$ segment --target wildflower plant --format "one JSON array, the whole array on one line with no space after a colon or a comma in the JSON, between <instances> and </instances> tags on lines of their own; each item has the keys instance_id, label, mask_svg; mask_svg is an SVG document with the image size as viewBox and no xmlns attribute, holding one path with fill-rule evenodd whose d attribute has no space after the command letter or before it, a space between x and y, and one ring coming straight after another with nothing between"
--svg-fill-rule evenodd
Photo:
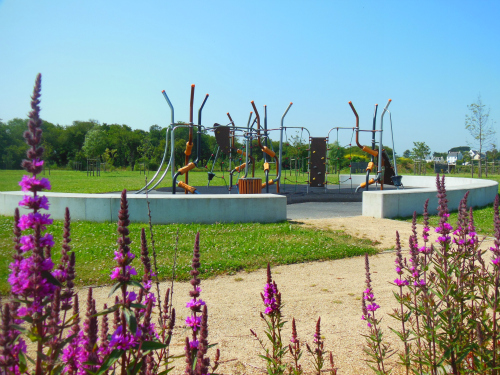
<instances>
[{"instance_id":1,"label":"wildflower plant","mask_svg":"<svg viewBox=\"0 0 500 375\"><path fill-rule=\"evenodd\" d=\"M14 220L14 260L10 267L11 273L8 279L11 286L11 301L2 307L2 331L0 341L2 348L0 364L5 373L24 373L27 369L27 359L33 363L35 375L62 371L63 365L59 358L63 347L74 337L62 338L62 333L74 323L74 316L67 312L72 309L74 269L75 263L74 253L70 253L70 224L69 211L66 211L61 264L55 268L51 256L51 251L54 245L53 236L46 231L52 223L51 215L43 212L49 209L49 199L40 193L44 190L51 190L49 179L37 177L42 171L44 162L42 158L44 150L40 145L42 140L42 121L40 117L41 75L38 74L31 99L31 110L29 114L28 129L24 134L25 141L30 146L27 152L27 159L23 160L22 166L30 175L24 175L19 183L22 190L27 193L18 204L31 212L20 216L17 208ZM26 353L26 344L21 334L36 344L36 356L30 359Z\"/></svg>"},{"instance_id":2,"label":"wildflower plant","mask_svg":"<svg viewBox=\"0 0 500 375\"><path fill-rule=\"evenodd\" d=\"M207 356L207 350L217 344L209 345L208 340L208 312L206 303L200 297L201 289L200 285L201 281L198 277L200 273L198 269L200 266L200 235L199 231L196 235L193 251L192 266L190 273L192 277L190 283L193 289L189 291L190 299L185 306L191 311L184 322L186 326L191 332L191 338L186 337L185 342L185 348L186 367L185 374L200 375L208 375L211 367L211 375L216 370L220 353L217 349L216 358L212 367L210 364L210 360Z\"/></svg>"},{"instance_id":3,"label":"wildflower plant","mask_svg":"<svg viewBox=\"0 0 500 375\"><path fill-rule=\"evenodd\" d=\"M324 349L324 342L321 336L321 318L319 317L317 321L315 335L314 333L313 348L310 347L309 344L306 344L307 351L309 352L313 359L313 364L316 375L321 375L325 360L324 356L326 352Z\"/></svg>"},{"instance_id":4,"label":"wildflower plant","mask_svg":"<svg viewBox=\"0 0 500 375\"><path fill-rule=\"evenodd\" d=\"M380 307L376 302L371 283L371 275L368 254L365 254L365 262L366 288L362 294L362 315L361 319L365 321L369 330L368 335L363 335L366 339L366 347L363 349L369 358L367 361L368 366L377 374L388 374L392 371L386 369L385 361L391 354L391 352L388 345L383 342L383 333L380 327L381 317L379 318L376 312Z\"/></svg>"},{"instance_id":5,"label":"wildflower plant","mask_svg":"<svg viewBox=\"0 0 500 375\"><path fill-rule=\"evenodd\" d=\"M500 239L499 196L495 198L494 211L495 237L493 246L489 248L492 262L485 261L486 250L480 250L481 240L476 231L472 208L467 208L468 192L459 204L456 226L449 223L448 203L444 178L437 175L436 182L439 203L438 207L439 225L434 229L438 236L434 244L430 244L428 220L428 200L424 207L424 229L422 233L423 246L417 247L413 233L409 240L410 245L409 260L402 258L398 233L396 243L396 267L397 279L393 282L400 290L393 295L401 306L390 315L402 323L399 331L393 330L404 343L404 353L400 354L400 362L405 368L407 373L422 373L437 375L442 373L459 374L498 374L498 316L499 308L498 304Z\"/></svg>"},{"instance_id":6,"label":"wildflower plant","mask_svg":"<svg viewBox=\"0 0 500 375\"><path fill-rule=\"evenodd\" d=\"M262 358L266 360L266 365L268 374L284 374L287 367L284 358L288 351L289 347L282 342L282 329L286 322L283 320L282 309L281 294L278 289L276 282L272 280L270 264L268 262L267 269L267 281L261 296L265 309L260 315L265 324L265 333L270 343L270 348L262 341L254 331L250 329L251 333L259 343L264 352L264 355L258 355Z\"/></svg>"},{"instance_id":7,"label":"wildflower plant","mask_svg":"<svg viewBox=\"0 0 500 375\"><path fill-rule=\"evenodd\" d=\"M296 326L295 320L293 317L292 322L292 336L290 340L289 348L289 352L292 358L292 365L288 369L288 374L298 375L302 375L304 372L300 363L301 358L303 353L300 346L300 340L298 336Z\"/></svg>"}]
</instances>

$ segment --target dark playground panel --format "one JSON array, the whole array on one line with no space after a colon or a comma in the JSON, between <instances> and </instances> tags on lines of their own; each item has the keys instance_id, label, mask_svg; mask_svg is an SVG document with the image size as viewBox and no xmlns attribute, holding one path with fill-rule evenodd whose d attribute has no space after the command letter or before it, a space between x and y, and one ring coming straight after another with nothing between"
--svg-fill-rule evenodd
<instances>
[{"instance_id":1,"label":"dark playground panel","mask_svg":"<svg viewBox=\"0 0 500 375\"><path fill-rule=\"evenodd\" d=\"M316 187L325 187L326 178L325 180L326 173L326 164L327 142L327 138L317 137L310 137L310 164L309 185L311 188Z\"/></svg>"},{"instance_id":2,"label":"dark playground panel","mask_svg":"<svg viewBox=\"0 0 500 375\"><path fill-rule=\"evenodd\" d=\"M217 144L219 146L221 151L225 154L229 156L231 150L230 139L230 130L229 126L217 125L214 132Z\"/></svg>"}]
</instances>

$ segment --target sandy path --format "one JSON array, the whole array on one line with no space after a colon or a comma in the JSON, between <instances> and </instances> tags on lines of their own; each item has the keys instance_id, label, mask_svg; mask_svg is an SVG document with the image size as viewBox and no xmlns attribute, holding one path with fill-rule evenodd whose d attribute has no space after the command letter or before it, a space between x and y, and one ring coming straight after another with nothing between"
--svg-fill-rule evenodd
<instances>
[{"instance_id":1,"label":"sandy path","mask_svg":"<svg viewBox=\"0 0 500 375\"><path fill-rule=\"evenodd\" d=\"M361 333L366 333L366 326L361 320L360 296L365 287L364 256L347 259L272 267L273 276L282 294L285 305L284 313L289 320L295 316L300 341L312 343L316 320L321 316L323 334L326 348L332 351L340 374L371 374L363 360L365 356L362 350L364 343ZM260 295L266 280L265 269L253 272L221 277L202 281L202 299L207 302L209 314L209 338L211 343L217 343L221 351L221 360L234 360L221 365L219 373L228 374L259 374L266 364L256 355L261 354L257 342L250 337L249 329L253 329L263 338L263 325L258 313L263 310ZM404 222L357 217L324 220L305 220L302 225L313 226L322 229L337 229L356 236L368 238L378 241L381 250L394 248L395 230L399 231L403 240L403 249L411 230L411 224ZM394 265L395 252L382 252L370 258L374 292L382 313L387 314L395 307L390 282L395 278ZM175 283L174 304L179 318L173 345L173 353L182 353L186 333L180 325L187 314L186 304L190 285L186 283ZM398 327L395 321L387 316L382 323L387 339L397 348L398 343L394 335L390 334L387 324ZM108 300L109 287L95 288L98 307ZM291 323L285 326L286 342L290 335ZM175 374L182 373L183 362L179 362ZM201 260L203 263L203 238L201 238ZM303 355L305 365L309 363L308 355ZM169 286L165 282L162 291Z\"/></svg>"}]
</instances>

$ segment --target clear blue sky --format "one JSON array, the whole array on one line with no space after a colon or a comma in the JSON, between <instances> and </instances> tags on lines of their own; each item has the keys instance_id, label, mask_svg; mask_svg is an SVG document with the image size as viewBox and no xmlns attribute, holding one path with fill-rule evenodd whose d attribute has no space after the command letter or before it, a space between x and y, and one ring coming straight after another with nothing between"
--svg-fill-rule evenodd
<instances>
[{"instance_id":1,"label":"clear blue sky","mask_svg":"<svg viewBox=\"0 0 500 375\"><path fill-rule=\"evenodd\" d=\"M390 97L396 149L399 154L413 146L413 141L424 141L435 151L443 152L454 146L465 145L470 137L463 126L467 107L481 94L484 103L491 107L491 118L500 121L500 1L144 1L0 0L0 117L4 122L16 117L25 118L29 110L29 98L37 72L42 72L42 118L53 123L67 126L75 120L95 119L103 123L119 123L146 130L153 124L167 126L170 120L169 110L160 90L166 90L176 110L176 120L188 120L190 84L196 84L195 108L199 107L205 94L211 94L203 114L203 124L227 123L226 111L230 113L237 124L245 124L251 109L250 101L254 100L260 109L267 104L270 127L278 127L281 116L290 101L294 103L285 121L286 125L307 127L313 136L324 137L332 126L354 126L354 118L347 101L353 102L361 118L361 128L370 129L374 103L384 106ZM340 144L350 144L351 131L340 134ZM369 134L363 133L360 143L369 144Z\"/></svg>"}]
</instances>

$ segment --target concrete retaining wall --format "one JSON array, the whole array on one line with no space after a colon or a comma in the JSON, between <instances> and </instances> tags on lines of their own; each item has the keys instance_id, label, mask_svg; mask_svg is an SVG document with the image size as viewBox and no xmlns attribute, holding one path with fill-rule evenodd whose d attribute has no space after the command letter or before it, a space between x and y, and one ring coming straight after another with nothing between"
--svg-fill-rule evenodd
<instances>
[{"instance_id":1,"label":"concrete retaining wall","mask_svg":"<svg viewBox=\"0 0 500 375\"><path fill-rule=\"evenodd\" d=\"M363 197L362 212L363 216L368 216L378 218L406 217L412 215L415 210L420 214L423 212L423 207L425 200L429 198L429 213L433 214L437 213L438 202L435 176L404 176L402 182L407 189L393 190L375 190L363 191ZM485 206L493 202L498 192L498 183L491 180L454 177L445 177L445 184L447 191L448 206L450 210L456 210L465 193L469 190L468 205L474 207L480 207ZM365 181L365 176L355 175L351 177L353 184L356 186ZM341 180L347 179L349 175L341 175Z\"/></svg>"},{"instance_id":2,"label":"concrete retaining wall","mask_svg":"<svg viewBox=\"0 0 500 375\"><path fill-rule=\"evenodd\" d=\"M171 194L161 195L156 194L149 196L152 220L154 224L187 223L244 222L276 222L286 220L286 197L269 194L236 195L197 195ZM53 219L64 219L65 206L69 208L72 220L92 221L97 222L116 221L120 205L120 194L87 194L53 193L44 193L48 197L50 204L49 212ZM131 222L148 222L147 200L145 195L127 195ZM0 192L0 215L13 216L14 211L24 194L23 192ZM21 207L21 213L29 211Z\"/></svg>"}]
</instances>

